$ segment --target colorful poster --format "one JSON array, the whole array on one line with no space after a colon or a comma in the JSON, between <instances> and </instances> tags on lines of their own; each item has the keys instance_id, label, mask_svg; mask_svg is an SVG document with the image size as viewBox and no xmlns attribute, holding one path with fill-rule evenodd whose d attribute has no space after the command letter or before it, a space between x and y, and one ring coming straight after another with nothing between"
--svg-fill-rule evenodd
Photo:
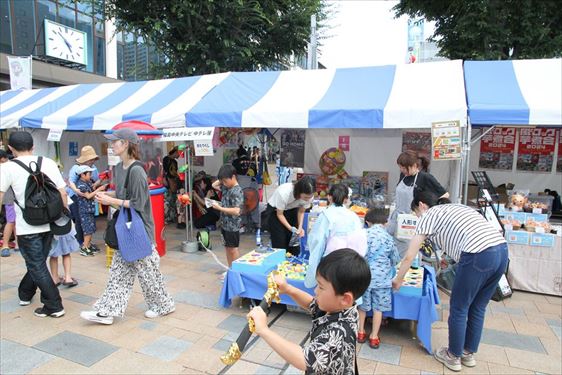
<instances>
[{"instance_id":1,"label":"colorful poster","mask_svg":"<svg viewBox=\"0 0 562 375\"><path fill-rule=\"evenodd\" d=\"M431 134L430 132L404 132L402 138L402 152L408 151L412 151L416 152L419 156L423 156L429 159L430 157L432 143Z\"/></svg>"},{"instance_id":2,"label":"colorful poster","mask_svg":"<svg viewBox=\"0 0 562 375\"><path fill-rule=\"evenodd\" d=\"M283 130L280 137L281 138L280 157L280 165L284 167L299 168L304 168L304 159L305 137L306 131L301 129L291 129L289 130Z\"/></svg>"},{"instance_id":3,"label":"colorful poster","mask_svg":"<svg viewBox=\"0 0 562 375\"><path fill-rule=\"evenodd\" d=\"M238 148L224 148L223 151L223 164L230 164L237 158L237 154L236 153Z\"/></svg>"},{"instance_id":4,"label":"colorful poster","mask_svg":"<svg viewBox=\"0 0 562 375\"><path fill-rule=\"evenodd\" d=\"M556 137L556 129L550 128L524 128L519 131L518 155L517 160L517 170L522 171L527 171L550 172L552 169L555 147Z\"/></svg>"},{"instance_id":5,"label":"colorful poster","mask_svg":"<svg viewBox=\"0 0 562 375\"><path fill-rule=\"evenodd\" d=\"M72 157L77 156L78 154L78 142L69 142L69 156ZM103 156L107 155L107 143L104 143L106 145L105 154L102 153ZM103 148L103 144L102 145L102 150Z\"/></svg>"},{"instance_id":6,"label":"colorful poster","mask_svg":"<svg viewBox=\"0 0 562 375\"><path fill-rule=\"evenodd\" d=\"M343 151L349 151L350 145L350 136L339 136L338 143L338 148L342 150Z\"/></svg>"},{"instance_id":7,"label":"colorful poster","mask_svg":"<svg viewBox=\"0 0 562 375\"><path fill-rule=\"evenodd\" d=\"M447 121L445 122L436 122L432 123L432 130L433 160L461 160L461 138L460 121Z\"/></svg>"},{"instance_id":8,"label":"colorful poster","mask_svg":"<svg viewBox=\"0 0 562 375\"><path fill-rule=\"evenodd\" d=\"M479 167L483 168L505 170L511 170L512 168L514 155L515 143L516 128L511 127L507 128L496 127L485 135L481 140L480 147L480 152Z\"/></svg>"},{"instance_id":9,"label":"colorful poster","mask_svg":"<svg viewBox=\"0 0 562 375\"><path fill-rule=\"evenodd\" d=\"M363 174L361 184L361 195L367 198L380 198L380 196L386 196L388 189L388 182L389 174L388 172L384 172L364 171Z\"/></svg>"},{"instance_id":10,"label":"colorful poster","mask_svg":"<svg viewBox=\"0 0 562 375\"><path fill-rule=\"evenodd\" d=\"M562 130L558 130L558 160L556 163L556 172L561 173L562 173Z\"/></svg>"}]
</instances>

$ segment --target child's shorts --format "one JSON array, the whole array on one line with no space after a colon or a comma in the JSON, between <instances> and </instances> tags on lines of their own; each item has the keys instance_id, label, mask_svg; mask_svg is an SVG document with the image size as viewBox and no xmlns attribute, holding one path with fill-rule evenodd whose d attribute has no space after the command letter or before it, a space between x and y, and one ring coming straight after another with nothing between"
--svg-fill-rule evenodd
<instances>
[{"instance_id":1,"label":"child's shorts","mask_svg":"<svg viewBox=\"0 0 562 375\"><path fill-rule=\"evenodd\" d=\"M5 206L5 210L6 222L9 223L15 223L16 219L16 214L14 204L6 204Z\"/></svg>"},{"instance_id":2,"label":"child's shorts","mask_svg":"<svg viewBox=\"0 0 562 375\"><path fill-rule=\"evenodd\" d=\"M81 218L80 217L81 223L81 227L84 235L89 235L95 233L96 231L95 217L94 214L90 213L84 213L80 212Z\"/></svg>"},{"instance_id":3,"label":"child's shorts","mask_svg":"<svg viewBox=\"0 0 562 375\"><path fill-rule=\"evenodd\" d=\"M369 288L362 297L363 299L362 304L358 307L363 311L371 311L371 309L382 312L384 312L392 310L391 293L391 288Z\"/></svg>"},{"instance_id":4,"label":"child's shorts","mask_svg":"<svg viewBox=\"0 0 562 375\"><path fill-rule=\"evenodd\" d=\"M240 237L240 232L226 231L223 229L221 231L223 242L223 246L231 248L235 248L239 247Z\"/></svg>"}]
</instances>

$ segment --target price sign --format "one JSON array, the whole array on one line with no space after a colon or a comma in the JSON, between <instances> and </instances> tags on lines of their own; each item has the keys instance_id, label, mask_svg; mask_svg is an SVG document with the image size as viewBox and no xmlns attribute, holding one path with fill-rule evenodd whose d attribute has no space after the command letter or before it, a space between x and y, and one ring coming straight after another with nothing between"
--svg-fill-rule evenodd
<instances>
[{"instance_id":1,"label":"price sign","mask_svg":"<svg viewBox=\"0 0 562 375\"><path fill-rule=\"evenodd\" d=\"M196 156L213 156L213 150L212 141L208 140L210 141L194 141L194 145L195 153Z\"/></svg>"},{"instance_id":2,"label":"price sign","mask_svg":"<svg viewBox=\"0 0 562 375\"><path fill-rule=\"evenodd\" d=\"M47 141L51 141L58 142L60 141L62 136L63 130L62 128L54 128L50 129L47 139Z\"/></svg>"}]
</instances>

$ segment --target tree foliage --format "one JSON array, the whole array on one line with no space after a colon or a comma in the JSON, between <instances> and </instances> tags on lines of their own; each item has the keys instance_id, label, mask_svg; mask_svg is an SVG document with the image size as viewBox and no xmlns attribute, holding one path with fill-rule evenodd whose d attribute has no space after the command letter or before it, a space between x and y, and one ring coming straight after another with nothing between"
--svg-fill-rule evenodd
<instances>
[{"instance_id":1,"label":"tree foliage","mask_svg":"<svg viewBox=\"0 0 562 375\"><path fill-rule=\"evenodd\" d=\"M436 22L436 28L431 40L436 42L441 51L441 55L451 59L491 60L498 59L548 58L562 56L562 3L558 0L401 0L394 8L396 16L407 15L411 17L423 17L427 20Z\"/></svg>"},{"instance_id":2,"label":"tree foliage","mask_svg":"<svg viewBox=\"0 0 562 375\"><path fill-rule=\"evenodd\" d=\"M321 25L327 16L326 11L327 7L323 0L105 0L105 18L115 19L118 31L134 31L153 43L158 51L166 57L166 61L161 68L159 76L174 77L230 71L248 71L281 63L286 63L291 53L302 54L306 52L310 31L310 16L316 13Z\"/></svg>"}]
</instances>

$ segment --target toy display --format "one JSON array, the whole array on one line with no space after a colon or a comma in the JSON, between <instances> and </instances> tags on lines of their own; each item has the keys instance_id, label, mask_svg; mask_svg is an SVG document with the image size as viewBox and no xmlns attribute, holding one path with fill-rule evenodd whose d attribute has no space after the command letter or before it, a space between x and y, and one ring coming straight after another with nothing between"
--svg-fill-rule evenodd
<instances>
[{"instance_id":1,"label":"toy display","mask_svg":"<svg viewBox=\"0 0 562 375\"><path fill-rule=\"evenodd\" d=\"M259 249L253 250L237 259L232 263L232 270L240 272L255 273L266 274L275 269L278 264L285 261L286 253L287 252L283 249L261 248Z\"/></svg>"},{"instance_id":2,"label":"toy display","mask_svg":"<svg viewBox=\"0 0 562 375\"><path fill-rule=\"evenodd\" d=\"M283 273L287 279L304 281L305 276L308 268L308 264L301 264L295 263L288 261L284 261L277 266L277 270L281 273Z\"/></svg>"},{"instance_id":3,"label":"toy display","mask_svg":"<svg viewBox=\"0 0 562 375\"><path fill-rule=\"evenodd\" d=\"M417 296L421 296L423 292L424 267L420 267L418 268L410 268L404 277L404 280L402 285L398 292L398 293L408 295ZM400 267L400 262L396 267L396 271L397 273Z\"/></svg>"}]
</instances>

